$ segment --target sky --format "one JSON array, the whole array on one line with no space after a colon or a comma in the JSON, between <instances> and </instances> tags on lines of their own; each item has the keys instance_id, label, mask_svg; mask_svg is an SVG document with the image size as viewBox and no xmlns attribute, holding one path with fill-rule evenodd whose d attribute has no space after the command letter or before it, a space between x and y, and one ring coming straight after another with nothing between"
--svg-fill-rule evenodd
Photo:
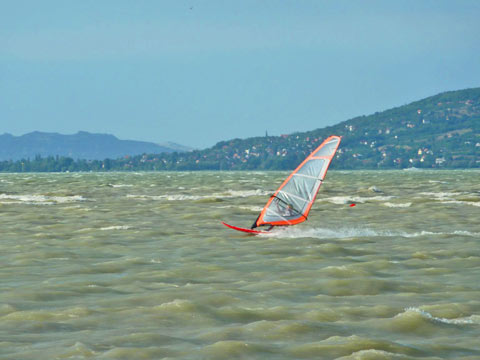
<instances>
[{"instance_id":1,"label":"sky","mask_svg":"<svg viewBox=\"0 0 480 360\"><path fill-rule=\"evenodd\" d=\"M334 0L81 0L0 0L0 132L19 136L32 131L54 132L72 134L81 131L112 134L121 139L138 140L160 143L169 141L201 149L227 139L283 134L318 129L361 115L368 115L446 91L480 86L480 0L407 0L397 1L371 0L357 1Z\"/></svg>"}]
</instances>

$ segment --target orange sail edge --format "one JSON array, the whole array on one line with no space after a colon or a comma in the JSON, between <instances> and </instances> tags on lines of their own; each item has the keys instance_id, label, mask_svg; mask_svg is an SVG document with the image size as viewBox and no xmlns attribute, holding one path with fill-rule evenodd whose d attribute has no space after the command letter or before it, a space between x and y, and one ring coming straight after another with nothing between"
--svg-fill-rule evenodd
<instances>
[{"instance_id":1,"label":"orange sail edge","mask_svg":"<svg viewBox=\"0 0 480 360\"><path fill-rule=\"evenodd\" d=\"M341 142L341 136L333 135L326 139L309 155L297 167L284 181L272 196L262 210L252 228L266 225L273 226L285 226L296 225L307 220L308 215L314 202L332 160Z\"/></svg>"}]
</instances>

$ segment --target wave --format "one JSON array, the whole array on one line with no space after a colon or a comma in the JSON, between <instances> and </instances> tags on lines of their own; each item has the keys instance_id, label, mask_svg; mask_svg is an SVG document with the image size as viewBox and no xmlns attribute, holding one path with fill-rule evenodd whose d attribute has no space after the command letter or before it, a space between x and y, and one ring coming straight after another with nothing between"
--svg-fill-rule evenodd
<instances>
[{"instance_id":1,"label":"wave","mask_svg":"<svg viewBox=\"0 0 480 360\"><path fill-rule=\"evenodd\" d=\"M221 193L215 193L200 195L174 194L153 195L131 194L127 194L126 197L135 199L144 200L155 200L159 201L163 200L172 201L192 201L215 198L217 199L236 198L242 198L256 196L266 196L271 194L271 192L261 190L257 189L258 190L227 190Z\"/></svg>"},{"instance_id":2,"label":"wave","mask_svg":"<svg viewBox=\"0 0 480 360\"><path fill-rule=\"evenodd\" d=\"M129 198L140 200L151 200L158 201L162 200L173 201L181 201L198 200L202 199L207 198L206 196L186 195L182 194L162 195L145 195L127 194L126 197Z\"/></svg>"},{"instance_id":3,"label":"wave","mask_svg":"<svg viewBox=\"0 0 480 360\"><path fill-rule=\"evenodd\" d=\"M131 227L126 225L116 225L118 226L115 226L103 227L99 229L103 231L114 230L126 230L131 229Z\"/></svg>"},{"instance_id":4,"label":"wave","mask_svg":"<svg viewBox=\"0 0 480 360\"><path fill-rule=\"evenodd\" d=\"M86 201L87 199L79 195L63 196L52 196L32 194L22 195L16 195L0 194L0 202L4 204L12 204L16 203L42 205L60 204L81 201Z\"/></svg>"},{"instance_id":5,"label":"wave","mask_svg":"<svg viewBox=\"0 0 480 360\"><path fill-rule=\"evenodd\" d=\"M228 190L224 193L218 194L213 194L216 196L224 196L228 198L242 198L256 196L265 196L272 195L272 192L258 189L254 190Z\"/></svg>"},{"instance_id":6,"label":"wave","mask_svg":"<svg viewBox=\"0 0 480 360\"><path fill-rule=\"evenodd\" d=\"M384 205L391 208L404 208L409 207L413 204L411 202L403 203L395 203L387 202L382 205Z\"/></svg>"},{"instance_id":7,"label":"wave","mask_svg":"<svg viewBox=\"0 0 480 360\"><path fill-rule=\"evenodd\" d=\"M465 194L466 193L458 192L420 192L419 195L425 195L423 196L418 198L422 198L426 197L428 198L432 198L435 200L448 200L452 199L456 196L460 196Z\"/></svg>"},{"instance_id":8,"label":"wave","mask_svg":"<svg viewBox=\"0 0 480 360\"><path fill-rule=\"evenodd\" d=\"M474 194L466 192L422 192L418 194L426 197L435 201L438 201L443 204L451 204L468 205L473 206L480 207L480 198L478 198L478 194ZM465 201L465 197L468 197L469 199ZM425 197L416 197L423 199Z\"/></svg>"},{"instance_id":9,"label":"wave","mask_svg":"<svg viewBox=\"0 0 480 360\"><path fill-rule=\"evenodd\" d=\"M323 239L342 239L364 237L398 237L411 238L427 236L436 236L443 235L476 237L480 236L480 233L466 231L464 230L457 230L450 232L443 232L421 231L412 233L384 230L375 230L367 228L358 228L350 227L330 229L326 228L309 228L283 227L278 227L265 234L260 234L260 236L282 238L300 238L305 237Z\"/></svg>"},{"instance_id":10,"label":"wave","mask_svg":"<svg viewBox=\"0 0 480 360\"><path fill-rule=\"evenodd\" d=\"M364 350L356 351L349 355L338 358L335 360L352 360L373 359L406 360L410 360L413 358L407 355L394 353L383 350L373 349L366 349Z\"/></svg>"},{"instance_id":11,"label":"wave","mask_svg":"<svg viewBox=\"0 0 480 360\"><path fill-rule=\"evenodd\" d=\"M402 233L401 236L407 238L414 237L429 236L433 235L437 236L446 235L455 235L470 236L475 237L480 236L480 233L471 232L462 230L454 230L456 231L448 232L441 232L423 231L412 233Z\"/></svg>"},{"instance_id":12,"label":"wave","mask_svg":"<svg viewBox=\"0 0 480 360\"><path fill-rule=\"evenodd\" d=\"M258 213L259 211L260 213L263 209L263 207L257 206L242 206L226 205L224 206L219 206L216 208L223 209L230 208L246 210Z\"/></svg>"},{"instance_id":13,"label":"wave","mask_svg":"<svg viewBox=\"0 0 480 360\"><path fill-rule=\"evenodd\" d=\"M476 202L469 201L455 200L447 200L445 201L441 201L441 203L446 204L458 204L474 206L480 207L480 201Z\"/></svg>"},{"instance_id":14,"label":"wave","mask_svg":"<svg viewBox=\"0 0 480 360\"><path fill-rule=\"evenodd\" d=\"M275 228L268 233L259 235L261 236L283 238L297 238L306 237L324 239L332 239L330 238L339 239L361 237L396 236L389 232L377 231L364 228L342 228L338 229L316 228L303 229L290 227L288 228Z\"/></svg>"},{"instance_id":15,"label":"wave","mask_svg":"<svg viewBox=\"0 0 480 360\"><path fill-rule=\"evenodd\" d=\"M418 314L424 319L434 322L439 323L456 325L473 324L480 324L480 315L473 315L466 317L451 319L446 318L436 317L426 311L416 307L409 307L404 309L404 312L396 315L395 318L403 317L414 314Z\"/></svg>"},{"instance_id":16,"label":"wave","mask_svg":"<svg viewBox=\"0 0 480 360\"><path fill-rule=\"evenodd\" d=\"M365 203L371 201L387 201L393 198L393 196L375 196L371 197L351 196L333 196L335 197L330 197L316 200L319 201L325 201L329 202L333 204L340 205L354 203Z\"/></svg>"}]
</instances>

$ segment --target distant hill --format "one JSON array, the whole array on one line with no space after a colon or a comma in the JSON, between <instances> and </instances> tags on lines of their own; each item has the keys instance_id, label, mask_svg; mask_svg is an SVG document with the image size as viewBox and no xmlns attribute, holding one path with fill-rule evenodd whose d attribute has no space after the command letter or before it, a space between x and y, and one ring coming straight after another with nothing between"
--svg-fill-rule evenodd
<instances>
[{"instance_id":1,"label":"distant hill","mask_svg":"<svg viewBox=\"0 0 480 360\"><path fill-rule=\"evenodd\" d=\"M144 154L126 158L118 158L126 153L106 156L117 160L99 161L74 161L68 158L56 159L39 159L28 162L0 162L0 171L61 171L156 170L286 170L294 168L327 137L333 134L342 136L342 142L332 164L333 169L399 169L415 167L420 168L480 168L480 88L463 90L446 92L425 99L367 116L360 116L335 125L310 131L278 136L267 136L223 141L208 149L185 152L161 153L157 150L141 149ZM79 154L75 156L86 158L86 154ZM6 141L0 138L0 143Z\"/></svg>"},{"instance_id":2,"label":"distant hill","mask_svg":"<svg viewBox=\"0 0 480 360\"><path fill-rule=\"evenodd\" d=\"M160 145L148 142L127 140L121 140L112 135L106 134L95 134L82 131L72 135L64 135L56 133L47 133L38 131L19 136L14 136L10 134L6 134L0 135L0 160L9 160L32 159L38 156L44 157L53 156L58 156L69 157L74 159L101 160L108 158L115 159L125 156L132 156L147 153L170 153L176 151L185 151L189 149L180 145L171 143Z\"/></svg>"},{"instance_id":3,"label":"distant hill","mask_svg":"<svg viewBox=\"0 0 480 360\"><path fill-rule=\"evenodd\" d=\"M306 132L301 132L287 135L258 137L246 139L235 139L221 142L209 149L181 154L148 157L156 169L189 170L215 169L226 170L259 169L279 170L293 169L315 148L328 136L334 134L343 136L342 142L331 168L342 169L389 169L414 167L423 168L480 168L480 88L446 92L405 105L367 116L360 116L335 125ZM139 159L133 158L130 163L135 168Z\"/></svg>"}]
</instances>

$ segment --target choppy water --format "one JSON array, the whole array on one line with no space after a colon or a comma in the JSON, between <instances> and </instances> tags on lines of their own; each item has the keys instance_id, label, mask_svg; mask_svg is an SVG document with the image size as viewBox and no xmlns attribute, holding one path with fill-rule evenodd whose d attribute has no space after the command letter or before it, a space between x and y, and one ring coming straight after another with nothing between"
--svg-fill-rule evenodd
<instances>
[{"instance_id":1,"label":"choppy water","mask_svg":"<svg viewBox=\"0 0 480 360\"><path fill-rule=\"evenodd\" d=\"M287 173L245 172L63 174L0 174L0 358L5 359L294 359L480 359L480 171L440 171L340 172L330 171L307 223L261 236L247 236L221 226L221 220L247 228Z\"/></svg>"}]
</instances>

